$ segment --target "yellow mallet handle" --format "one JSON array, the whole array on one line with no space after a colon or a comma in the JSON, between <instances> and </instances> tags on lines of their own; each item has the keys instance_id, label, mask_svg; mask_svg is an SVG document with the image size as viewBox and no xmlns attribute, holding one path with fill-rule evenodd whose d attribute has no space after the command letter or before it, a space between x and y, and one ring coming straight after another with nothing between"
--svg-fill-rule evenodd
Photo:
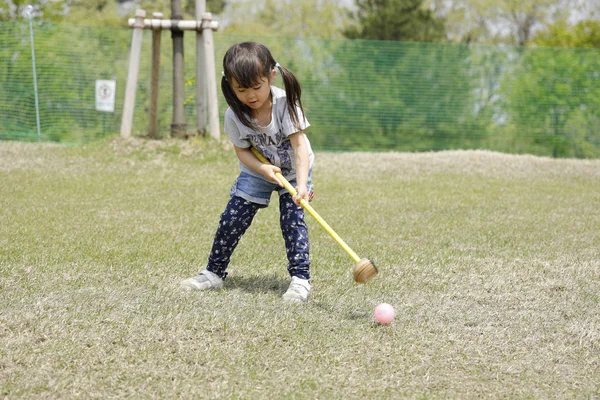
<instances>
[{"instance_id":1,"label":"yellow mallet handle","mask_svg":"<svg viewBox=\"0 0 600 400\"><path fill-rule=\"evenodd\" d=\"M344 241L311 206L305 199L301 199L300 203L302 207L312 215L312 216L325 230L347 253L357 263L361 260L358 256ZM277 177L284 186L284 187L293 197L297 194L296 190L281 173L276 173ZM256 157L264 164L270 164L268 160L253 147L251 147L251 150Z\"/></svg>"}]
</instances>

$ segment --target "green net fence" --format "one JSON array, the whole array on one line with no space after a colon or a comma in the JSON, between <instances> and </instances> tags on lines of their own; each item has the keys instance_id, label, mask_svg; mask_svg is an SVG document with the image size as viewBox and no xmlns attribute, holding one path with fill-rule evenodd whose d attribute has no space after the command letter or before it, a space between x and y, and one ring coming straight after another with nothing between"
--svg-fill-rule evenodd
<instances>
[{"instance_id":1,"label":"green net fence","mask_svg":"<svg viewBox=\"0 0 600 400\"><path fill-rule=\"evenodd\" d=\"M316 39L306 38L233 36L217 32L214 36L216 65L219 82L222 56L231 44L247 40L261 41L270 48L278 62L294 72L303 85L303 101L311 127L308 132L314 149L340 151L421 151L451 149L485 149L513 153L527 153L559 157L600 158L600 51L593 49L528 48L504 46ZM31 47L28 21L0 22L0 139L84 143L100 137L118 135L128 68L132 31L128 28L109 28L37 23L33 25L40 121L40 135L37 130ZM172 51L170 33L163 31L159 96L159 127L161 136L169 136L172 114ZM147 135L151 49L151 32L145 30L133 125L134 135ZM186 117L190 133L195 131L195 32L185 32ZM116 80L115 112L96 111L95 82L99 79ZM221 118L226 105L219 92L219 107Z\"/></svg>"}]
</instances>

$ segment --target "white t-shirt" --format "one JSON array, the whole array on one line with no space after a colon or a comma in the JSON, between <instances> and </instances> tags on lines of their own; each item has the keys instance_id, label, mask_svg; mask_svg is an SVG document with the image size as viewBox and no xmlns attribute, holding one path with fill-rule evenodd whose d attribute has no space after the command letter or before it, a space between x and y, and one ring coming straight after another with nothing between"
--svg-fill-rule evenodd
<instances>
[{"instance_id":1,"label":"white t-shirt","mask_svg":"<svg viewBox=\"0 0 600 400\"><path fill-rule=\"evenodd\" d=\"M288 110L285 91L271 85L272 103L272 114L270 124L266 127L258 127L252 129L244 125L230 108L225 111L224 128L231 142L236 146L242 148L254 147L261 153L273 164L281 168L283 175L289 180L293 180L296 176L294 156L294 152L288 136L299 131L292 123ZM311 126L298 107L297 111L302 131ZM308 167L312 168L314 161L314 155L307 137L305 136L308 149L310 163ZM262 176L253 171L240 162L241 171L262 178Z\"/></svg>"}]
</instances>

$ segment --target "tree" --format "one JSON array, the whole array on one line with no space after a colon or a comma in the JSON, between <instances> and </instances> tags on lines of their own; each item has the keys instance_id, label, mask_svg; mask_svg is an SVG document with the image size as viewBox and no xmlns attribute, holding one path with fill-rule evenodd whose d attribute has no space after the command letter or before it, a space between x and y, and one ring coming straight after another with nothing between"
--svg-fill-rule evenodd
<instances>
[{"instance_id":1,"label":"tree","mask_svg":"<svg viewBox=\"0 0 600 400\"><path fill-rule=\"evenodd\" d=\"M4 21L22 18L23 9L28 5L33 5L36 17L47 21L59 21L63 19L66 14L66 5L68 4L68 0L4 0L0 2L0 21Z\"/></svg>"},{"instance_id":2,"label":"tree","mask_svg":"<svg viewBox=\"0 0 600 400\"><path fill-rule=\"evenodd\" d=\"M226 4L226 0L206 0L206 12L211 12L209 13L217 14L221 13L224 9ZM196 0L185 0L184 3L184 10L191 15L195 15L196 5Z\"/></svg>"},{"instance_id":3,"label":"tree","mask_svg":"<svg viewBox=\"0 0 600 400\"><path fill-rule=\"evenodd\" d=\"M600 65L600 53L584 49L528 48L522 53L519 65L513 73L506 75L502 91L509 122L516 132L525 137L529 137L538 148L548 148L551 155L555 157L597 157L600 153L600 138L598 134L600 127L600 79L597 72Z\"/></svg>"},{"instance_id":4,"label":"tree","mask_svg":"<svg viewBox=\"0 0 600 400\"><path fill-rule=\"evenodd\" d=\"M147 11L147 17L150 18L154 12L162 12L165 18L169 18L171 14L171 0L142 0L135 3L131 1L111 0L70 0L69 12L66 18L70 22L79 23L87 25L110 26L123 26L127 24L127 19L133 17L133 7L140 8ZM183 15L184 19L195 19L195 0L185 0L183 3ZM206 0L206 11L214 13L220 13L223 9L225 5L225 0ZM122 12L128 7L132 8L131 12Z\"/></svg>"},{"instance_id":5,"label":"tree","mask_svg":"<svg viewBox=\"0 0 600 400\"><path fill-rule=\"evenodd\" d=\"M423 5L423 0L356 0L357 9L353 14L354 24L345 30L344 34L347 38L354 39L428 42L439 41L444 38L444 23L443 19L436 17L430 9L426 9Z\"/></svg>"},{"instance_id":6,"label":"tree","mask_svg":"<svg viewBox=\"0 0 600 400\"><path fill-rule=\"evenodd\" d=\"M72 0L69 10L68 16L65 18L68 22L93 26L124 26L127 22L127 18L132 17L129 15L120 15L119 8L118 2L106 0Z\"/></svg>"},{"instance_id":7,"label":"tree","mask_svg":"<svg viewBox=\"0 0 600 400\"><path fill-rule=\"evenodd\" d=\"M497 11L500 19L504 21L511 29L515 44L522 46L526 45L531 38L535 26L544 19L548 17L548 9L558 2L555 0L535 0L531 1L515 0L506 0L491 9Z\"/></svg>"},{"instance_id":8,"label":"tree","mask_svg":"<svg viewBox=\"0 0 600 400\"><path fill-rule=\"evenodd\" d=\"M572 48L563 50L549 49L536 49L524 55L522 71L523 76L513 83L509 103L519 108L518 123L524 126L531 125L538 127L537 138L551 138L554 156L597 157L600 153L600 137L597 133L600 129L600 93L600 80L596 74L600 64L600 57L597 53L573 48L600 48L600 21L585 20L571 25L564 19L547 27L545 31L540 32L533 42L538 46ZM545 132L551 132L553 136L544 135Z\"/></svg>"},{"instance_id":9,"label":"tree","mask_svg":"<svg viewBox=\"0 0 600 400\"><path fill-rule=\"evenodd\" d=\"M137 8L145 9L150 15L154 12L162 12L165 16L170 15L171 5L171 0L126 0L128 1L116 0L120 3L134 3ZM216 14L221 13L225 6L225 0L206 0L206 11ZM195 19L196 0L182 0L183 13L186 18Z\"/></svg>"},{"instance_id":10,"label":"tree","mask_svg":"<svg viewBox=\"0 0 600 400\"><path fill-rule=\"evenodd\" d=\"M231 19L223 28L223 32L238 34L251 34L263 36L295 36L329 38L341 37L341 30L346 26L347 16L346 10L335 0L263 0L255 2L232 2L223 13Z\"/></svg>"},{"instance_id":11,"label":"tree","mask_svg":"<svg viewBox=\"0 0 600 400\"><path fill-rule=\"evenodd\" d=\"M270 30L282 36L305 36L331 38L339 36L340 27L343 26L344 22L342 10L335 0L305 0L301 1L293 0L266 0L264 9L258 15L259 20L269 27Z\"/></svg>"},{"instance_id":12,"label":"tree","mask_svg":"<svg viewBox=\"0 0 600 400\"><path fill-rule=\"evenodd\" d=\"M524 46L533 38L535 31L544 27L558 14L565 14L569 12L572 5L569 1L563 0L457 0L450 2L443 2L432 0L427 0L426 4L437 15L443 16L446 20L447 37L452 41L468 43L503 43Z\"/></svg>"},{"instance_id":13,"label":"tree","mask_svg":"<svg viewBox=\"0 0 600 400\"><path fill-rule=\"evenodd\" d=\"M535 45L550 47L571 47L594 48L600 48L600 21L585 20L579 22L572 27L564 20L549 26L546 31L540 33L534 41Z\"/></svg>"}]
</instances>

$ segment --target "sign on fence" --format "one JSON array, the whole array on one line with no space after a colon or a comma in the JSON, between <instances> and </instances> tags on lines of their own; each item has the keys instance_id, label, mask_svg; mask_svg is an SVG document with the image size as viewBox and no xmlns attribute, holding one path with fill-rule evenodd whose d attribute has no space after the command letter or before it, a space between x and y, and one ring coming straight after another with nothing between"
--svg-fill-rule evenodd
<instances>
[{"instance_id":1,"label":"sign on fence","mask_svg":"<svg viewBox=\"0 0 600 400\"><path fill-rule=\"evenodd\" d=\"M116 82L116 80L96 80L96 110L99 111L110 112L114 112Z\"/></svg>"}]
</instances>

